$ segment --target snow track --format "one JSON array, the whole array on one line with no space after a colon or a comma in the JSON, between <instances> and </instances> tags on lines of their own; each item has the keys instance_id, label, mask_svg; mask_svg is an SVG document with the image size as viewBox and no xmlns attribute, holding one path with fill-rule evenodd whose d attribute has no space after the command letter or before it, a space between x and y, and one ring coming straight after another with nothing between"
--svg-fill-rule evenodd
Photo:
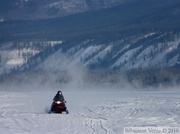
<instances>
[{"instance_id":1,"label":"snow track","mask_svg":"<svg viewBox=\"0 0 180 134\"><path fill-rule=\"evenodd\" d=\"M8 133L18 134L73 134L123 134L124 127L146 127L144 126L153 127L180 127L180 95L176 93L177 94L162 94L128 93L85 93L78 93L79 97L84 96L84 98L78 98L76 93L64 93L68 100L67 105L70 111L70 114L47 114L44 110L50 103L53 96L48 93L38 93L34 94L26 93L0 92L0 134L10 134ZM34 108L34 112L32 109L31 103L29 99L32 95L32 102L38 101L35 105L33 102ZM43 96L46 96L47 101L43 102L41 98L37 99L40 94ZM43 103L49 103L48 105Z\"/></svg>"}]
</instances>

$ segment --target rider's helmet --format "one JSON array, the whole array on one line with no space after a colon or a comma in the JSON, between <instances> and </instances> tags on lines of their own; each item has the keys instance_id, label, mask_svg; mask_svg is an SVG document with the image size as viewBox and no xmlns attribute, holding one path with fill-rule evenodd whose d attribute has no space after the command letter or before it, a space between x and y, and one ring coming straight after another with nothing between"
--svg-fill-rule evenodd
<instances>
[{"instance_id":1,"label":"rider's helmet","mask_svg":"<svg viewBox=\"0 0 180 134\"><path fill-rule=\"evenodd\" d=\"M57 94L62 94L62 92L60 91L58 91Z\"/></svg>"}]
</instances>

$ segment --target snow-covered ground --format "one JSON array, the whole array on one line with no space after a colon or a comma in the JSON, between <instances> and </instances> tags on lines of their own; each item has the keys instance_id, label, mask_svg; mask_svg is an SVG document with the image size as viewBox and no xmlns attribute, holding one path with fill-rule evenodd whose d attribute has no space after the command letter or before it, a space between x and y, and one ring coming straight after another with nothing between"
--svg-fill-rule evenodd
<instances>
[{"instance_id":1,"label":"snow-covered ground","mask_svg":"<svg viewBox=\"0 0 180 134\"><path fill-rule=\"evenodd\" d=\"M56 92L55 91L21 92L6 91L0 90L0 133L3 134L72 134L123 134L124 127L180 127L180 92L177 91L173 93L156 91L152 92L145 91L143 92L130 92L108 91L79 91L71 90L63 91L63 93L67 102L67 106L69 110L70 114L48 114L47 111L51 105L52 99Z\"/></svg>"}]
</instances>

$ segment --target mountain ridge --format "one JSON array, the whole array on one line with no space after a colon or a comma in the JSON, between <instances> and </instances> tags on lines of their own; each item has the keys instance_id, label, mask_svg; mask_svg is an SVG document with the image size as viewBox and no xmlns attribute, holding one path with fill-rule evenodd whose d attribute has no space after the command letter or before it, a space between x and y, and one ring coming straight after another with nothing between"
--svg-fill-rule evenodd
<instances>
[{"instance_id":1,"label":"mountain ridge","mask_svg":"<svg viewBox=\"0 0 180 134\"><path fill-rule=\"evenodd\" d=\"M120 71L142 70L171 69L179 70L180 64L180 9L179 11L180 3L178 0L163 2L163 0L158 1L154 0L145 1L139 0L133 3L126 3L113 7L99 10L80 13L58 18L31 20L9 20L0 22L0 44L0 74L4 75L16 73L41 72L46 72L59 73L69 71L74 68L85 68L91 71L95 70Z\"/></svg>"},{"instance_id":2,"label":"mountain ridge","mask_svg":"<svg viewBox=\"0 0 180 134\"><path fill-rule=\"evenodd\" d=\"M7 0L2 0L0 8L1 8L0 13L0 17L6 20L7 19L16 19L14 20L21 19L26 19L24 20L33 19L45 19L58 17L67 16L67 15L79 13L93 10L97 10L110 7L116 6L120 4L128 2L135 1L136 0L42 0L44 1L38 0L17 0L13 1Z\"/></svg>"}]
</instances>

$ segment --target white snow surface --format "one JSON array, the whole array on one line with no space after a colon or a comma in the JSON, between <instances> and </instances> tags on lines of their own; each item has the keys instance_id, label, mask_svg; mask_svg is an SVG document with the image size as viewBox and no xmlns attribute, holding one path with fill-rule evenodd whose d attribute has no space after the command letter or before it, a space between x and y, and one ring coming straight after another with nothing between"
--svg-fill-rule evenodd
<instances>
[{"instance_id":1,"label":"white snow surface","mask_svg":"<svg viewBox=\"0 0 180 134\"><path fill-rule=\"evenodd\" d=\"M0 88L0 134L11 134L9 133L17 134L123 134L124 127L180 127L180 91L172 92L149 91L127 92L121 92L117 90L106 91L100 90L95 91L89 90L84 90L80 91L74 90L63 90L64 96L67 102L67 106L70 113L68 114L48 114L47 112L50 107L53 98L56 92L55 90L43 91L33 92L35 91L15 91L8 91L5 89Z\"/></svg>"}]
</instances>

